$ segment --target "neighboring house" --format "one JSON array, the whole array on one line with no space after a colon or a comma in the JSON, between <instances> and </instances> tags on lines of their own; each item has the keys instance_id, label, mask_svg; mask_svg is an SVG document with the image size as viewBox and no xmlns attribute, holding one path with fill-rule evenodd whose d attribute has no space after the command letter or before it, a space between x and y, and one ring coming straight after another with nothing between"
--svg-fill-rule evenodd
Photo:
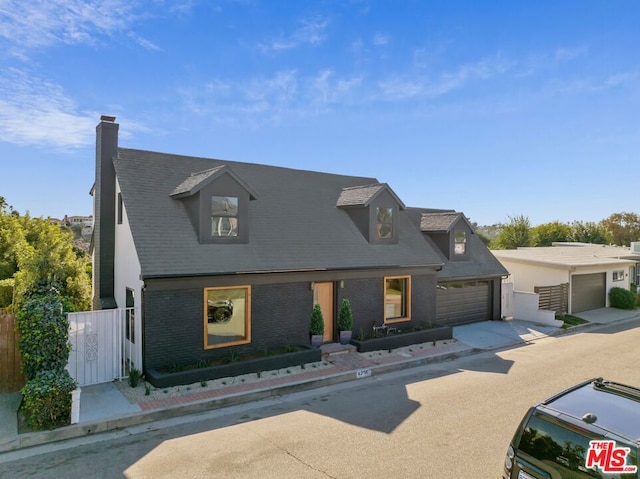
<instances>
[{"instance_id":1,"label":"neighboring house","mask_svg":"<svg viewBox=\"0 0 640 479\"><path fill-rule=\"evenodd\" d=\"M462 214L453 212L448 227L432 229L428 214L406 207L390 187L374 178L338 175L278 167L127 149L118 147L118 125L113 117L103 117L97 127L96 180L93 189L95 222L93 239L94 309L141 307L141 331L126 331L130 341L142 341L144 370L228 357L230 352L242 354L290 345L309 344L308 324L314 303L320 303L325 323L325 343L337 339L336 316L342 299L348 298L353 309L355 335L371 332L374 321L406 329L440 321L452 323L444 310L437 307L443 291L453 291L459 282L481 311L470 308L466 316L457 310L455 317L459 321L499 319L500 277L507 273L490 255ZM476 292L471 284L483 291L479 301Z\"/></svg>"},{"instance_id":2,"label":"neighboring house","mask_svg":"<svg viewBox=\"0 0 640 479\"><path fill-rule=\"evenodd\" d=\"M534 293L540 294L539 309L549 309L559 312L577 313L609 306L608 291L613 287L629 288L638 270L637 261L633 259L633 254L628 248L578 243L558 243L549 247L529 247L510 250L497 250L491 251L511 274L515 291Z\"/></svg>"},{"instance_id":3,"label":"neighboring house","mask_svg":"<svg viewBox=\"0 0 640 479\"><path fill-rule=\"evenodd\" d=\"M93 216L66 216L65 214L64 220L64 224L68 226L85 227L92 227L93 223Z\"/></svg>"}]
</instances>

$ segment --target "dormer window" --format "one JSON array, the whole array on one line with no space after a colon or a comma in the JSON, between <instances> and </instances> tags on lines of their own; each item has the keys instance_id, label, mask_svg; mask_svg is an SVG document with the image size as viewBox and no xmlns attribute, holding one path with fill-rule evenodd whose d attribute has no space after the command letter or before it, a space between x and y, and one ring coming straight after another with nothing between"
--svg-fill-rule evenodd
<instances>
[{"instance_id":1,"label":"dormer window","mask_svg":"<svg viewBox=\"0 0 640 479\"><path fill-rule=\"evenodd\" d=\"M456 230L454 238L454 253L457 255L462 255L466 254L466 232L462 230Z\"/></svg>"},{"instance_id":2,"label":"dormer window","mask_svg":"<svg viewBox=\"0 0 640 479\"><path fill-rule=\"evenodd\" d=\"M187 214L193 226L199 242L203 244L236 244L249 243L249 202L257 198L255 191L227 165L220 165L211 169L192 174L173 190L170 195L174 199L182 200Z\"/></svg>"},{"instance_id":3,"label":"dormer window","mask_svg":"<svg viewBox=\"0 0 640 479\"><path fill-rule=\"evenodd\" d=\"M381 239L389 239L393 238L393 208L389 207L376 207L376 238Z\"/></svg>"},{"instance_id":4,"label":"dormer window","mask_svg":"<svg viewBox=\"0 0 640 479\"><path fill-rule=\"evenodd\" d=\"M231 197L211 196L211 233L212 237L234 237L238 236L238 197Z\"/></svg>"},{"instance_id":5,"label":"dormer window","mask_svg":"<svg viewBox=\"0 0 640 479\"><path fill-rule=\"evenodd\" d=\"M399 240L399 211L406 207L389 186L383 182L374 184L344 188L339 196L336 206L345 210L368 242L372 244L397 244Z\"/></svg>"}]
</instances>

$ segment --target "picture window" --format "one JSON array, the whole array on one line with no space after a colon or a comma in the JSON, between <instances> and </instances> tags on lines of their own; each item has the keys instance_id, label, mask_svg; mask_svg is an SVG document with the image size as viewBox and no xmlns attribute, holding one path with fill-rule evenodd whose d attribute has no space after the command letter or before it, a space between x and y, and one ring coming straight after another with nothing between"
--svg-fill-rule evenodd
<instances>
[{"instance_id":1,"label":"picture window","mask_svg":"<svg viewBox=\"0 0 640 479\"><path fill-rule=\"evenodd\" d=\"M251 341L250 330L250 314L251 310L250 299L250 286L227 288L207 288L204 292L204 347L207 349L247 343Z\"/></svg>"}]
</instances>

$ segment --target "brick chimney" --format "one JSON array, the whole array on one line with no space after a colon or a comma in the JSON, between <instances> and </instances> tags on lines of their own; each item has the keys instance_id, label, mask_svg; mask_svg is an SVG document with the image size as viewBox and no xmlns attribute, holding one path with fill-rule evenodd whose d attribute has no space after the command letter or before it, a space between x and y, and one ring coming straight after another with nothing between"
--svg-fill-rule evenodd
<instances>
[{"instance_id":1,"label":"brick chimney","mask_svg":"<svg viewBox=\"0 0 640 479\"><path fill-rule=\"evenodd\" d=\"M96 128L96 164L95 183L93 192L94 198L94 226L93 249L93 309L112 309L117 307L114 292L115 221L116 209L116 181L113 160L117 157L119 124L115 123L115 117L103 115L100 122Z\"/></svg>"}]
</instances>

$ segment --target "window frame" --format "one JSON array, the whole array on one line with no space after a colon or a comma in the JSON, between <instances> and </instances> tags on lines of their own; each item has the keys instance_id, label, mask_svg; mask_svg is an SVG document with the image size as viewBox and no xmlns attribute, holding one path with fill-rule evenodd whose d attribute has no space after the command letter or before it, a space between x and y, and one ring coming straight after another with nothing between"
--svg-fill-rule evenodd
<instances>
[{"instance_id":1,"label":"window frame","mask_svg":"<svg viewBox=\"0 0 640 479\"><path fill-rule=\"evenodd\" d=\"M125 339L135 345L135 289L127 287L125 289L125 312L126 310L125 319Z\"/></svg>"},{"instance_id":2,"label":"window frame","mask_svg":"<svg viewBox=\"0 0 640 479\"><path fill-rule=\"evenodd\" d=\"M400 276L385 276L383 284L383 304L384 324L407 322L411 320L411 304L412 300L411 291L411 275L402 275ZM404 315L400 316L388 317L387 312L387 284L389 280L404 280L404 289L401 295L401 308L404 304Z\"/></svg>"},{"instance_id":3,"label":"window frame","mask_svg":"<svg viewBox=\"0 0 640 479\"><path fill-rule=\"evenodd\" d=\"M232 286L212 287L204 288L203 297L203 345L205 350L214 349L251 343L251 285L240 285L238 286ZM244 338L223 343L209 344L208 341L209 332L208 311L208 292L213 291L222 291L224 290L245 290L244 297L245 301L244 308Z\"/></svg>"},{"instance_id":4,"label":"window frame","mask_svg":"<svg viewBox=\"0 0 640 479\"><path fill-rule=\"evenodd\" d=\"M395 239L395 223L394 216L396 215L394 206L375 206L375 239L378 241L389 241ZM382 210L387 210L388 214L387 221L380 221L379 216ZM390 234L387 236L381 236L380 232L383 226L386 226L390 228Z\"/></svg>"},{"instance_id":5,"label":"window frame","mask_svg":"<svg viewBox=\"0 0 640 479\"><path fill-rule=\"evenodd\" d=\"M623 281L625 276L624 271L625 270L616 270L612 272L612 281L614 282Z\"/></svg>"},{"instance_id":6,"label":"window frame","mask_svg":"<svg viewBox=\"0 0 640 479\"><path fill-rule=\"evenodd\" d=\"M467 231L460 229L454 231L454 255L461 256L467 254ZM462 251L458 251L458 246L461 245ZM463 236L460 242L459 240L459 235Z\"/></svg>"},{"instance_id":7,"label":"window frame","mask_svg":"<svg viewBox=\"0 0 640 479\"><path fill-rule=\"evenodd\" d=\"M240 197L233 195L222 195L212 194L210 197L210 237L213 241L223 238L237 239L240 235L239 229L240 205ZM235 221L235 228L232 227L230 231L236 234L220 235L214 234L214 218L221 219L227 219L231 225L234 219ZM225 214L218 211L214 211L213 205L215 197L222 201L226 200L230 200L234 211L235 209L235 214Z\"/></svg>"}]
</instances>

